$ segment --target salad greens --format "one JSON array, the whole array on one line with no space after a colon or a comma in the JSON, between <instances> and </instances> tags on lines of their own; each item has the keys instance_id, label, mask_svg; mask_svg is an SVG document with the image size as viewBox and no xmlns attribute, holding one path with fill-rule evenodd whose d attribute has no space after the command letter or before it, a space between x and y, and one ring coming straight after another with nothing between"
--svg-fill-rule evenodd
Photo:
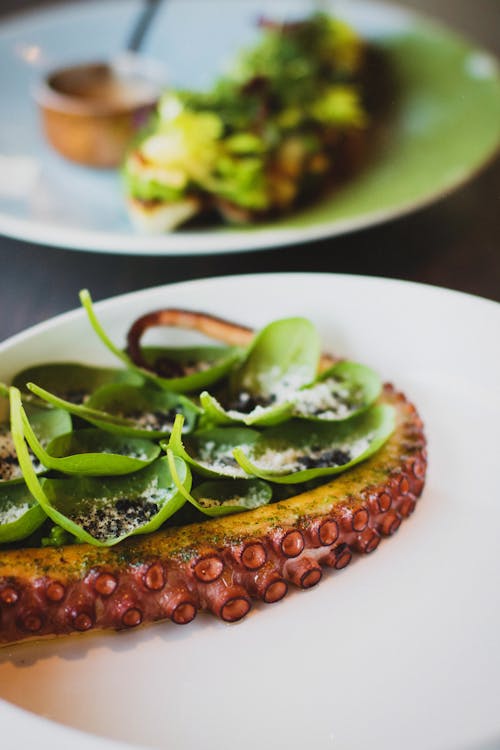
<instances>
[{"instance_id":1,"label":"salad greens","mask_svg":"<svg viewBox=\"0 0 500 750\"><path fill-rule=\"evenodd\" d=\"M0 543L8 543L26 538L42 525L46 518L46 514L24 482L14 484L0 484Z\"/></svg>"},{"instance_id":2,"label":"salad greens","mask_svg":"<svg viewBox=\"0 0 500 750\"><path fill-rule=\"evenodd\" d=\"M179 362L181 369L188 363L192 366L193 373L176 377L162 377L154 371L137 366L125 351L116 346L111 340L101 325L95 312L91 296L87 289L80 291L80 300L86 312L92 328L106 348L118 358L127 368L126 372L137 377L142 378L164 389L178 393L185 393L199 390L210 385L225 376L241 358L243 353L239 347L197 347L167 348L151 347L143 349L146 360L150 361L152 365L161 363L163 359ZM200 362L205 365L202 370L199 366Z\"/></svg>"},{"instance_id":3,"label":"salad greens","mask_svg":"<svg viewBox=\"0 0 500 750\"><path fill-rule=\"evenodd\" d=\"M200 401L209 418L220 424L242 422L248 425L269 425L281 422L289 418L294 410L293 401L298 389L313 380L317 371L320 355L319 335L310 321L302 318L291 318L273 322L265 327L254 339L242 364L231 373L225 393L219 399L204 391L200 396ZM227 405L225 409L221 400Z\"/></svg>"},{"instance_id":4,"label":"salad greens","mask_svg":"<svg viewBox=\"0 0 500 750\"><path fill-rule=\"evenodd\" d=\"M233 454L239 464L248 474L281 483L305 482L318 477L332 475L350 468L371 455L380 448L392 433L395 426L393 408L387 405L378 405L346 421L323 423L305 423L292 420L284 425L280 425L265 432L249 448L239 447L234 450Z\"/></svg>"},{"instance_id":5,"label":"salad greens","mask_svg":"<svg viewBox=\"0 0 500 750\"><path fill-rule=\"evenodd\" d=\"M276 23L264 20L260 22L260 38L255 46L242 52L229 72L217 80L210 90L202 92L181 90L166 92L160 101L156 113L128 154L123 167L124 184L133 218L141 209L144 216L156 206L178 207L167 214L160 231L171 229L200 211L216 208L228 221L246 221L275 212L282 212L325 187L339 169L337 163L345 158L344 140L350 133L362 131L369 123L361 92L365 44L348 24L318 12L302 21Z\"/></svg>"},{"instance_id":6,"label":"salad greens","mask_svg":"<svg viewBox=\"0 0 500 750\"><path fill-rule=\"evenodd\" d=\"M91 475L95 476L128 474L145 467L160 455L160 447L151 441L139 438L131 438L107 433L98 429L83 429L67 433L52 440L45 450L36 437L27 418L23 419L25 437L34 454L45 467L67 474Z\"/></svg>"},{"instance_id":7,"label":"salad greens","mask_svg":"<svg viewBox=\"0 0 500 750\"><path fill-rule=\"evenodd\" d=\"M244 478L248 475L238 464L232 453L236 447L251 446L259 437L259 432L245 427L218 427L207 429L201 429L191 435L187 435L183 441L182 434L183 419L180 414L176 419L168 444L161 443L162 447L168 449L188 463L199 475L212 477L223 476L234 478Z\"/></svg>"},{"instance_id":8,"label":"salad greens","mask_svg":"<svg viewBox=\"0 0 500 750\"><path fill-rule=\"evenodd\" d=\"M172 476L179 491L197 510L206 515L214 517L254 509L268 504L272 496L272 490L269 484L258 479L249 479L245 480L237 479L206 481L197 486L191 493L186 489L177 473L176 464L176 458L171 450L167 448L167 456Z\"/></svg>"},{"instance_id":9,"label":"salad greens","mask_svg":"<svg viewBox=\"0 0 500 750\"><path fill-rule=\"evenodd\" d=\"M45 389L52 392L59 397L77 404L83 403L96 389L105 384L126 382L135 385L141 385L144 379L140 374L128 369L101 368L77 363L62 363L56 362L27 368L16 374L12 384L23 391L30 381Z\"/></svg>"},{"instance_id":10,"label":"salad greens","mask_svg":"<svg viewBox=\"0 0 500 750\"><path fill-rule=\"evenodd\" d=\"M42 408L28 402L26 409L30 417L33 433L41 446L45 446L55 437L71 430L71 420L69 415L66 411L59 409L50 409ZM23 476L16 454L12 431L8 421L0 424L0 488L8 484L22 482ZM37 473L43 473L46 469L41 463L37 463L35 469Z\"/></svg>"},{"instance_id":11,"label":"salad greens","mask_svg":"<svg viewBox=\"0 0 500 750\"><path fill-rule=\"evenodd\" d=\"M45 478L39 479L33 468L25 440L26 415L21 403L20 392L15 388L10 388L11 404L12 432L19 461L29 490L48 517L62 528L75 536L79 541L101 546L108 546L116 543L131 535L154 531L170 516L182 507L185 501L172 479L167 458L159 458L146 468L124 476L97 477L80 475L69 478ZM179 461L179 466L174 460L177 482L190 489L191 475L185 462Z\"/></svg>"},{"instance_id":12,"label":"salad greens","mask_svg":"<svg viewBox=\"0 0 500 750\"><path fill-rule=\"evenodd\" d=\"M316 378L314 382L301 389L295 394L293 416L300 417L305 419L325 421L338 421L350 418L368 408L379 396L382 390L382 384L379 375L366 366L351 361L339 361Z\"/></svg>"},{"instance_id":13,"label":"salad greens","mask_svg":"<svg viewBox=\"0 0 500 750\"><path fill-rule=\"evenodd\" d=\"M185 416L188 428L191 429L200 410L194 403L184 396L152 388L148 385L139 387L122 384L105 385L95 391L88 399L85 405L77 405L60 398L32 383L27 383L28 387L35 395L51 404L79 417L104 430L114 433L139 438L161 438L170 434L176 414L181 413Z\"/></svg>"},{"instance_id":14,"label":"salad greens","mask_svg":"<svg viewBox=\"0 0 500 750\"><path fill-rule=\"evenodd\" d=\"M9 396L10 418L0 433L0 544L61 545L77 541L109 547L131 535L148 533L177 520L175 514L186 504L189 519L243 512L283 498L323 478L346 470L377 452L394 430L394 408L379 401L381 382L375 372L356 362L339 361L320 373L320 341L312 322L300 317L277 320L264 327L246 347L216 355L203 372L197 368L196 357L206 357L206 347L185 347L172 355L181 361L188 350L194 378L209 373L209 381L180 376L182 394L166 387L169 380L136 366L122 350L115 346L97 320L89 295L81 294L93 328L122 361L124 368L99 368L77 363L43 363L17 373L10 388L0 383L0 397ZM169 360L174 350L155 347L151 356L157 367L157 353L167 351ZM214 385L214 396L203 390L209 382Z\"/></svg>"}]
</instances>

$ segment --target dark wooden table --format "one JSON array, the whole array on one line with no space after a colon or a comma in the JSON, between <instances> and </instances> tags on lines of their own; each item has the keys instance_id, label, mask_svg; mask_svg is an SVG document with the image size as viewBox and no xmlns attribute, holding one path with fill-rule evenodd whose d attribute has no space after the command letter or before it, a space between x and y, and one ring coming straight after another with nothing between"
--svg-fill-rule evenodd
<instances>
[{"instance_id":1,"label":"dark wooden table","mask_svg":"<svg viewBox=\"0 0 500 750\"><path fill-rule=\"evenodd\" d=\"M0 340L53 315L78 306L78 290L83 287L90 288L96 300L124 292L165 283L202 277L253 272L294 271L316 271L361 274L408 279L463 291L500 301L500 160L497 159L469 184L437 203L412 215L352 234L309 244L273 250L225 255L156 258L97 254L42 247L0 236ZM495 53L500 55L500 6L496 0L404 0L403 4L431 12L478 41ZM33 0L1 0L0 12L34 4Z\"/></svg>"}]
</instances>

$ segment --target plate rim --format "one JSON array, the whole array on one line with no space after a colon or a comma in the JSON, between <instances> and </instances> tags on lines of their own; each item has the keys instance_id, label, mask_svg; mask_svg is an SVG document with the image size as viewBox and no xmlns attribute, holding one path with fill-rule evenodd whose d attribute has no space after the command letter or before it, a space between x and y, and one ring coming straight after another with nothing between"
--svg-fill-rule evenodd
<instances>
[{"instance_id":1,"label":"plate rim","mask_svg":"<svg viewBox=\"0 0 500 750\"><path fill-rule=\"evenodd\" d=\"M429 294L462 304L482 307L500 318L500 303L480 296L443 287L414 281L387 277L321 272L274 272L270 273L238 274L168 283L111 296L95 302L96 309L103 311L107 308L126 306L129 299L158 294L172 287L183 288L189 286L193 288L215 284L243 284L250 278L257 282L264 277L271 281L292 279L313 282L334 279L341 285L358 286L370 285L375 287L410 288L415 291L422 290ZM98 750L129 749L141 750L142 746L83 731L38 714L0 697L0 714L5 732L12 731L12 739L19 742L15 735L17 723L21 720L25 732L32 731L41 750L52 748L54 739L71 741L75 750ZM29 327L0 343L0 355L8 356L9 349L28 344L31 337L77 318L85 316L85 310L80 306L51 317L44 321ZM8 734L6 738L6 748L11 738Z\"/></svg>"},{"instance_id":2,"label":"plate rim","mask_svg":"<svg viewBox=\"0 0 500 750\"><path fill-rule=\"evenodd\" d=\"M173 287L194 286L228 281L235 283L248 279L262 279L266 278L280 280L303 277L308 280L334 278L347 283L378 283L395 287L401 285L411 288L422 288L432 294L444 295L454 299L462 299L469 304L485 304L500 315L500 302L480 295L430 283L392 277L374 275L323 271L274 271L246 273L222 274L200 278L195 278L179 281L173 281L112 295L93 301L93 306L98 312L108 307L123 303L129 299L155 294ZM33 324L10 336L0 342L0 356L12 347L22 343L24 339L43 332L54 325L63 324L75 317L85 314L81 304Z\"/></svg>"}]
</instances>

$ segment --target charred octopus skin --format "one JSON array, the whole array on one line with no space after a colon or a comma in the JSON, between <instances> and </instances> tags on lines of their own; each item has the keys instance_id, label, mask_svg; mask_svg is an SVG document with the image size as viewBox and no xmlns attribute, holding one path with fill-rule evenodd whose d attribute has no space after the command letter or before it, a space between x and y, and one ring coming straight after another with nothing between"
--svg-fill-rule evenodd
<instances>
[{"instance_id":1,"label":"charred octopus skin","mask_svg":"<svg viewBox=\"0 0 500 750\"><path fill-rule=\"evenodd\" d=\"M255 335L255 331L251 328L207 313L175 308L166 308L150 312L138 318L129 329L127 336L127 352L134 364L147 370L153 369L143 356L141 345L141 341L147 330L157 327L172 327L187 330L195 330L211 339L219 341L229 346L245 347L251 343ZM322 354L320 361L320 369L325 369L337 360L329 354Z\"/></svg>"},{"instance_id":2,"label":"charred octopus skin","mask_svg":"<svg viewBox=\"0 0 500 750\"><path fill-rule=\"evenodd\" d=\"M396 408L396 429L378 453L330 482L277 503L235 515L191 525L163 530L142 538L132 537L112 547L96 547L84 544L58 548L12 550L3 552L0 561L0 642L4 644L34 638L94 630L133 628L147 622L168 619L177 624L188 624L200 610L208 610L228 623L242 619L250 610L253 599L273 604L285 596L291 585L303 590L318 584L327 568L338 570L347 566L353 555L374 552L382 538L391 536L412 512L423 489L427 465L423 424L413 404L387 384L380 399Z\"/></svg>"}]
</instances>

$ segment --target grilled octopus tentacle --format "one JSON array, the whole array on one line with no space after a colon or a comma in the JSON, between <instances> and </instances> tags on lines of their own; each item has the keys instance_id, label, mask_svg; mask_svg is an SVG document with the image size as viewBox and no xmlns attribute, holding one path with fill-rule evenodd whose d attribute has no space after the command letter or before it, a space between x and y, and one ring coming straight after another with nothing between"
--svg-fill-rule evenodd
<instances>
[{"instance_id":1,"label":"grilled octopus tentacle","mask_svg":"<svg viewBox=\"0 0 500 750\"><path fill-rule=\"evenodd\" d=\"M173 308L167 308L148 313L137 319L130 328L127 335L127 352L134 363L147 369L149 366L142 354L140 343L142 337L149 328L164 326L196 330L210 338L220 341L233 346L244 346L250 343L254 335L254 331L248 327L239 325L210 314Z\"/></svg>"},{"instance_id":2,"label":"grilled octopus tentacle","mask_svg":"<svg viewBox=\"0 0 500 750\"><path fill-rule=\"evenodd\" d=\"M348 565L354 553L369 553L376 549L382 537L390 536L411 513L423 488L426 471L426 450L422 423L413 405L387 385L381 399L395 406L397 417L396 431L376 455L325 485L278 503L244 513L177 528L170 528L145 537L132 537L110 549L81 545L59 548L12 550L3 553L0 562L0 642L9 643L29 638L99 629L128 629L154 620L169 619L180 625L191 621L199 610L208 610L230 623L247 615L253 598L272 604L285 596L290 584L304 590L319 583L325 566L339 570Z\"/></svg>"},{"instance_id":3,"label":"grilled octopus tentacle","mask_svg":"<svg viewBox=\"0 0 500 750\"><path fill-rule=\"evenodd\" d=\"M145 314L136 320L129 329L127 336L127 353L135 364L148 370L152 366L145 360L141 348L141 339L148 329L156 327L175 327L192 330L196 330L209 338L222 342L229 346L239 346L244 347L250 344L255 335L255 331L249 327L206 313L174 308L165 308ZM334 363L336 359L324 353L319 364L324 369Z\"/></svg>"}]
</instances>

